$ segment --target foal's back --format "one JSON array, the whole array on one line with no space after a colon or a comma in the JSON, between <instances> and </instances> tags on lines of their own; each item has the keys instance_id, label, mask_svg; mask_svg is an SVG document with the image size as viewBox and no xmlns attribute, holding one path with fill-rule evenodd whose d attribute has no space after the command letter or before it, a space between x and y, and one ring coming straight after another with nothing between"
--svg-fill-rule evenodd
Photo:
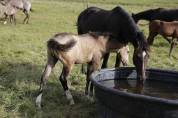
<instances>
[{"instance_id":1,"label":"foal's back","mask_svg":"<svg viewBox=\"0 0 178 118\"><path fill-rule=\"evenodd\" d=\"M59 54L58 53L59 57L63 62L67 60L68 62L80 64L89 62L95 57L93 56L97 56L101 58L102 54L100 53L104 52L105 48L105 45L107 41L107 38L104 36L97 36L89 34L78 35L67 33L59 33L61 34L57 34L51 39L53 40L59 44L64 46L68 43L72 41L76 42L75 43L70 49L66 51L62 51L58 50Z\"/></svg>"}]
</instances>

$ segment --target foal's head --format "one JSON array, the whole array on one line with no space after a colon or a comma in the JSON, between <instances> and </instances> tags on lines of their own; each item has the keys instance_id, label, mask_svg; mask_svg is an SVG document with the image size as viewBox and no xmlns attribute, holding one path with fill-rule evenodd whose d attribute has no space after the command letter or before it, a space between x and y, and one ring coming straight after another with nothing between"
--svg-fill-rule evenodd
<instances>
[{"instance_id":1,"label":"foal's head","mask_svg":"<svg viewBox=\"0 0 178 118\"><path fill-rule=\"evenodd\" d=\"M146 66L148 59L149 55L148 54L149 48L146 40L145 39L145 38L142 32L138 32L137 35L137 44L138 44L136 48L135 46L133 57L133 62L136 67L137 73L137 78L141 80L144 80L146 78L145 74Z\"/></svg>"}]
</instances>

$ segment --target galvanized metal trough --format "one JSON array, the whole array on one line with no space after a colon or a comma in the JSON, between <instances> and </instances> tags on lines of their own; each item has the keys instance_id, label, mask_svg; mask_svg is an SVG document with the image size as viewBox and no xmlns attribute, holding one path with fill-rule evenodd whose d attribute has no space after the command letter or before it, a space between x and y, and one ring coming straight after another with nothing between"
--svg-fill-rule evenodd
<instances>
[{"instance_id":1,"label":"galvanized metal trough","mask_svg":"<svg viewBox=\"0 0 178 118\"><path fill-rule=\"evenodd\" d=\"M121 85L117 85L120 81L124 79L126 80L128 85L132 86L136 86L137 84L133 85L134 83L129 84L129 81L136 81L136 72L135 68L131 67L122 67L124 68L112 69L104 69L98 72L93 73L91 77L91 80L95 87L95 95L97 99L98 107L97 107L99 115L100 118L178 118L178 72L174 71L163 70L157 69L147 69L146 73L147 77L146 81L140 86L139 93L138 91L134 93L123 89L115 89ZM169 97L169 95L166 97L162 97L156 96L149 95L149 91L146 91L147 87L151 86L153 82L162 83L169 85L166 89L162 89L164 90L168 90L170 91L166 91L173 97ZM145 92L147 94L141 94ZM161 86L160 84L158 87Z\"/></svg>"}]
</instances>

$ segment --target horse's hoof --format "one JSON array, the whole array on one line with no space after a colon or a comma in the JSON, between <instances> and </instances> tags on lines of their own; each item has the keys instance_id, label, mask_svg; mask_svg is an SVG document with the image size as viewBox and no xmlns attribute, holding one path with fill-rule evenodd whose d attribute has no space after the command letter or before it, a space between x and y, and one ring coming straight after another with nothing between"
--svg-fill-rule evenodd
<instances>
[{"instance_id":1,"label":"horse's hoof","mask_svg":"<svg viewBox=\"0 0 178 118\"><path fill-rule=\"evenodd\" d=\"M37 107L40 109L41 109L41 102L42 94L39 94L37 97L35 102Z\"/></svg>"},{"instance_id":2,"label":"horse's hoof","mask_svg":"<svg viewBox=\"0 0 178 118\"><path fill-rule=\"evenodd\" d=\"M7 20L6 22L5 20L4 25L7 24Z\"/></svg>"},{"instance_id":3,"label":"horse's hoof","mask_svg":"<svg viewBox=\"0 0 178 118\"><path fill-rule=\"evenodd\" d=\"M94 103L94 101L95 101L93 97L89 95L86 96L88 100L92 103Z\"/></svg>"}]
</instances>

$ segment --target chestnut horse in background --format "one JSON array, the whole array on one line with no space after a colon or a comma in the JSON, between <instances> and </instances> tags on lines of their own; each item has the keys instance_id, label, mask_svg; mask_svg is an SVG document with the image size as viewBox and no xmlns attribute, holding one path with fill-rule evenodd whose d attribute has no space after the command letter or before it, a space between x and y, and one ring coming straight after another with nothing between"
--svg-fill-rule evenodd
<instances>
[{"instance_id":1,"label":"chestnut horse in background","mask_svg":"<svg viewBox=\"0 0 178 118\"><path fill-rule=\"evenodd\" d=\"M90 84L90 77L91 73L99 69L100 62L104 54L114 50L122 49L123 48L127 46L115 39L112 35L107 33L103 34L99 33L90 33L81 35L77 35L66 33L59 33L61 34L57 34L50 39L47 43L47 63L44 71L41 77L40 89L39 94L36 99L36 103L40 109L41 103L42 93L47 80L51 72L58 60L63 64L63 67L62 72L59 78L65 92L66 96L69 101L71 105L75 103L72 96L68 88L67 82L67 78L69 77L71 70L74 64L82 64L87 63L88 66L87 71L86 83L85 94L92 98L93 94L93 86L91 82ZM90 85L90 91L89 88L89 83Z\"/></svg>"},{"instance_id":2,"label":"chestnut horse in background","mask_svg":"<svg viewBox=\"0 0 178 118\"><path fill-rule=\"evenodd\" d=\"M178 38L178 21L168 22L157 20L155 20L149 23L149 35L147 40L148 40L149 45L152 45L154 40L155 39L153 38L159 34L163 36L171 45L169 53L169 56L171 56L172 51L176 44L177 44ZM169 38L170 37L172 38Z\"/></svg>"},{"instance_id":3,"label":"chestnut horse in background","mask_svg":"<svg viewBox=\"0 0 178 118\"><path fill-rule=\"evenodd\" d=\"M147 44L147 42L143 34L139 29L137 25L134 21L130 14L123 9L122 7L118 6L111 10L107 10L96 7L90 7L81 12L78 17L77 24L78 34L84 34L90 31L97 32L108 32L115 36L116 38L120 43L127 44L130 42L134 47L133 60L133 62L136 68L137 72L137 78L141 80L143 80L146 78L145 73L145 69L148 57L148 52L149 48ZM109 55L109 51L104 57L102 68L106 68L107 66L107 62ZM118 59L117 57L116 62L119 62ZM114 65L118 65L117 63ZM118 58L118 53L117 56Z\"/></svg>"}]
</instances>

